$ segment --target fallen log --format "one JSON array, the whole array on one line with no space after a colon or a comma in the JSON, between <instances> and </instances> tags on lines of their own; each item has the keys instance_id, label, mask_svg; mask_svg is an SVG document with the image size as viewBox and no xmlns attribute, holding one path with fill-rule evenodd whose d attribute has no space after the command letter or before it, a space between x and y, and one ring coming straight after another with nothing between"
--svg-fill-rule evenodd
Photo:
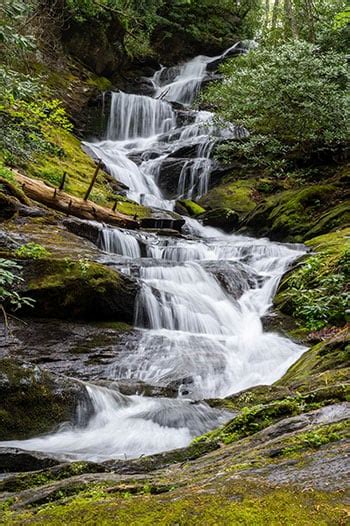
<instances>
[{"instance_id":1,"label":"fallen log","mask_svg":"<svg viewBox=\"0 0 350 526\"><path fill-rule=\"evenodd\" d=\"M28 197L49 207L67 214L75 216L81 219L98 221L115 226L123 227L133 229L139 228L139 222L128 216L117 211L103 207L99 205L71 195L59 189L49 186L44 182L38 179L33 179L14 171L17 181L21 186L23 191Z\"/></svg>"}]
</instances>

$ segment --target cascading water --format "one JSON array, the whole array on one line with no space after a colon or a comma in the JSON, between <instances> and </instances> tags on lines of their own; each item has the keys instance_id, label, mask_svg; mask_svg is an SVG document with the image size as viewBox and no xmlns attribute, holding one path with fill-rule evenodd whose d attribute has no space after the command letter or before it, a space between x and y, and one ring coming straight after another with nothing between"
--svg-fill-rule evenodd
<instances>
[{"instance_id":1,"label":"cascading water","mask_svg":"<svg viewBox=\"0 0 350 526\"><path fill-rule=\"evenodd\" d=\"M2 444L46 452L70 459L104 460L111 458L128 458L186 446L193 437L219 425L230 417L227 413L212 409L201 400L225 396L252 386L275 382L306 349L276 333L263 331L261 319L270 307L280 279L290 264L304 252L302 247L285 245L234 235L226 235L214 228L204 227L194 220L187 219L186 227L188 236L184 238L160 237L153 234L101 227L99 244L103 250L125 256L122 270L137 276L141 283L134 323L141 331L141 339L134 350L126 349L107 372L111 380L139 381L177 393L176 399L138 396L123 396L112 388L86 385L96 412L85 427L65 425L55 434L23 441L10 441ZM197 197L207 192L212 164L210 156L215 141L224 137L236 138L246 135L247 131L237 127L217 128L209 112L193 112L189 107L207 74L208 64L223 57L198 57L181 66L161 69L153 75L154 97L117 93L112 95L111 111L106 140L86 145L94 155L102 159L112 175L129 187L128 196L139 202L171 210L177 197ZM179 151L190 153L182 164L173 195L165 195L161 189L161 177L170 159L177 159ZM172 102L184 105L182 109L174 110Z\"/></svg>"}]
</instances>

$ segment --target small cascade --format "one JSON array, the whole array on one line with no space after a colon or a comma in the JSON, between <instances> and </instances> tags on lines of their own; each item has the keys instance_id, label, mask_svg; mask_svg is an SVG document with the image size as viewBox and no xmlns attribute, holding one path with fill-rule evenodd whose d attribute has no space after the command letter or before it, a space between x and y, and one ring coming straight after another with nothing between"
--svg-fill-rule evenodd
<instances>
[{"instance_id":1,"label":"small cascade","mask_svg":"<svg viewBox=\"0 0 350 526\"><path fill-rule=\"evenodd\" d=\"M170 104L168 103L145 96L128 94L121 92L111 93L111 103L110 116L107 128L107 140L115 141L154 136L169 131L175 124L175 115Z\"/></svg>"},{"instance_id":2,"label":"small cascade","mask_svg":"<svg viewBox=\"0 0 350 526\"><path fill-rule=\"evenodd\" d=\"M163 450L185 447L191 439L223 423L227 418L227 412L214 410L204 403L194 404L189 401L181 401L162 398L151 398L134 395L127 397L122 395L115 390L87 384L87 388L95 413L86 428L78 425L64 425L57 433L47 436L20 441L7 441L8 447L19 447L30 450L44 451L49 454L53 454L63 460L83 460L87 458L95 462L102 462L111 458L118 459L134 458L143 455L151 455Z\"/></svg>"},{"instance_id":3,"label":"small cascade","mask_svg":"<svg viewBox=\"0 0 350 526\"><path fill-rule=\"evenodd\" d=\"M95 412L86 425L66 423L57 433L29 440L5 442L1 445L43 451L67 460L84 459L96 461L117 458L131 458L187 446L194 437L227 421L231 414L210 407L202 400L227 396L256 385L272 383L279 379L306 349L277 333L264 331L262 319L268 312L280 280L288 268L305 251L303 246L273 243L268 240L225 234L215 228L205 227L194 219L185 218L184 237L166 237L140 231L134 232L121 229L101 228L99 241L102 250L123 256L118 269L137 278L140 284L140 291L136 302L135 327L140 338L134 345L126 346L106 372L111 381L142 382L177 397L122 396L112 385L108 388L90 384L86 386ZM173 68L162 68L153 75L154 97L148 97L118 92L112 94L110 114L106 140L84 143L93 156L101 159L113 177L128 186L128 197L146 205L172 210L177 198L184 197L195 199L208 191L213 164L211 157L215 144L222 139L239 139L248 135L247 130L237 126L218 127L210 112L191 110L190 105L215 64L239 49L236 44L219 57L200 56ZM169 169L173 169L168 187Z\"/></svg>"},{"instance_id":4,"label":"small cascade","mask_svg":"<svg viewBox=\"0 0 350 526\"><path fill-rule=\"evenodd\" d=\"M102 250L106 251L111 253L118 254L131 258L137 258L141 257L141 250L137 239L131 234L123 231L119 229L114 229L106 227L101 229L98 242Z\"/></svg>"}]
</instances>

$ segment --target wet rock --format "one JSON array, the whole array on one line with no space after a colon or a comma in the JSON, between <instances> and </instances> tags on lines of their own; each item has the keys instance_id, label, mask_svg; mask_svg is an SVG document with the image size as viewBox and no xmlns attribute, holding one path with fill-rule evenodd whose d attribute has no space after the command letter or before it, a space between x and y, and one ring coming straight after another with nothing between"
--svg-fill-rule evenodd
<instances>
[{"instance_id":1,"label":"wet rock","mask_svg":"<svg viewBox=\"0 0 350 526\"><path fill-rule=\"evenodd\" d=\"M0 248L4 250L10 250L18 248L19 244L18 242L5 232L0 230Z\"/></svg>"},{"instance_id":2,"label":"wet rock","mask_svg":"<svg viewBox=\"0 0 350 526\"><path fill-rule=\"evenodd\" d=\"M39 470L51 467L60 464L59 460L53 458L42 453L33 451L27 451L16 448L0 448L0 473L17 472L26 472Z\"/></svg>"},{"instance_id":3,"label":"wet rock","mask_svg":"<svg viewBox=\"0 0 350 526\"><path fill-rule=\"evenodd\" d=\"M163 162L160 168L159 174L157 182L160 188L164 193L166 198L173 198L177 196L177 192L180 175L185 163L186 163L187 159L167 158Z\"/></svg>"},{"instance_id":4,"label":"wet rock","mask_svg":"<svg viewBox=\"0 0 350 526\"><path fill-rule=\"evenodd\" d=\"M84 384L64 377L54 375L37 366L8 357L0 360L0 440L6 440L26 438L50 431L64 421L78 421L82 424L92 413L92 406ZM84 404L86 412L80 415L75 412L79 404Z\"/></svg>"},{"instance_id":5,"label":"wet rock","mask_svg":"<svg viewBox=\"0 0 350 526\"><path fill-rule=\"evenodd\" d=\"M217 209L210 210L200 216L200 218L205 226L206 225L215 227L220 228L227 232L232 232L232 230L238 227L239 221L239 217L237 213L230 209L224 208L215 208Z\"/></svg>"},{"instance_id":6,"label":"wet rock","mask_svg":"<svg viewBox=\"0 0 350 526\"><path fill-rule=\"evenodd\" d=\"M184 146L173 152L172 153L172 158L182 159L185 158L192 158L197 156L198 149L200 145L193 144L195 145L190 145Z\"/></svg>"},{"instance_id":7,"label":"wet rock","mask_svg":"<svg viewBox=\"0 0 350 526\"><path fill-rule=\"evenodd\" d=\"M100 234L101 229L101 225L97 223L90 221L85 221L77 219L68 219L63 221L64 226L71 232L81 237L83 237L97 245Z\"/></svg>"},{"instance_id":8,"label":"wet rock","mask_svg":"<svg viewBox=\"0 0 350 526\"><path fill-rule=\"evenodd\" d=\"M308 427L312 425L327 424L336 423L350 418L350 403L345 402L340 404L333 404L317 410L306 413L293 417L287 418L275 424L260 432L259 439L265 441L270 440L283 435L292 433Z\"/></svg>"},{"instance_id":9,"label":"wet rock","mask_svg":"<svg viewBox=\"0 0 350 526\"><path fill-rule=\"evenodd\" d=\"M35 218L40 217L45 217L49 215L49 212L45 210L42 208L24 205L25 204L19 204L18 209L19 215L23 217L31 217Z\"/></svg>"},{"instance_id":10,"label":"wet rock","mask_svg":"<svg viewBox=\"0 0 350 526\"><path fill-rule=\"evenodd\" d=\"M181 231L182 227L185 223L185 220L179 215L173 212L165 211L153 211L151 217L146 217L141 219L141 228L150 229L168 229L172 230Z\"/></svg>"},{"instance_id":11,"label":"wet rock","mask_svg":"<svg viewBox=\"0 0 350 526\"><path fill-rule=\"evenodd\" d=\"M31 318L24 323L16 320L11 320L11 335L6 337L0 329L0 358L15 356L22 360L29 361L53 373L81 379L86 381L110 378L111 372L110 366L117 361L121 352L128 352L133 353L138 344L140 333L127 324L120 322L109 322L85 323L62 320L40 319Z\"/></svg>"},{"instance_id":12,"label":"wet rock","mask_svg":"<svg viewBox=\"0 0 350 526\"><path fill-rule=\"evenodd\" d=\"M202 263L202 264L208 272L215 276L216 278L226 291L230 295L237 299L242 295L244 291L254 287L258 282L258 276L255 275L244 266L236 262L234 263L226 261L211 261Z\"/></svg>"}]
</instances>

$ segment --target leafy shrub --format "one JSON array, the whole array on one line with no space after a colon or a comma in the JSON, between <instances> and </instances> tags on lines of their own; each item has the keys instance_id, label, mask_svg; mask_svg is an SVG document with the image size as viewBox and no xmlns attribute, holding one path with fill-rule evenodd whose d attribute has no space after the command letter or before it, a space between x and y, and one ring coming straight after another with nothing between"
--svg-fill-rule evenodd
<instances>
[{"instance_id":1,"label":"leafy shrub","mask_svg":"<svg viewBox=\"0 0 350 526\"><path fill-rule=\"evenodd\" d=\"M1 258L0 259L0 305L4 313L4 305L9 305L14 310L16 310L24 305L31 306L33 305L33 299L21 296L18 292L14 290L16 284L24 280L17 273L22 269L16 262Z\"/></svg>"},{"instance_id":2,"label":"leafy shrub","mask_svg":"<svg viewBox=\"0 0 350 526\"><path fill-rule=\"evenodd\" d=\"M72 126L60 101L56 99L50 100L39 99L35 102L22 99L17 100L12 95L7 98L2 107L0 105L0 148L2 151L2 157L5 162L10 165L24 165L28 162L33 160L35 155L43 153L50 155L62 155L61 150L49 140L48 136L49 130L59 128L70 131Z\"/></svg>"},{"instance_id":3,"label":"leafy shrub","mask_svg":"<svg viewBox=\"0 0 350 526\"><path fill-rule=\"evenodd\" d=\"M310 257L297 271L293 273L288 282L290 289L288 293L292 303L292 307L297 318L310 330L319 330L328 325L333 324L337 325L345 322L347 309L350 307L349 302L350 297L347 285L349 283L350 271L350 250L348 250L333 264L331 269L327 269L327 260L326 256L322 254Z\"/></svg>"},{"instance_id":4,"label":"leafy shrub","mask_svg":"<svg viewBox=\"0 0 350 526\"><path fill-rule=\"evenodd\" d=\"M262 47L252 51L246 55L229 61L222 66L224 81L210 85L203 97L204 102L216 109L219 118L244 126L252 133L248 139L234 142L228 146L230 155L236 153L258 164L280 163L283 170L289 159L314 156L315 152L328 154L345 146L347 142L347 122L349 114L349 102L347 96L347 89L349 78L345 56L339 53L320 53L317 47L309 43L297 41L276 48Z\"/></svg>"},{"instance_id":5,"label":"leafy shrub","mask_svg":"<svg viewBox=\"0 0 350 526\"><path fill-rule=\"evenodd\" d=\"M16 255L17 256L21 258L36 259L46 258L46 257L50 256L50 252L41 245L37 243L31 242L28 243L23 245L17 249L15 253Z\"/></svg>"}]
</instances>

